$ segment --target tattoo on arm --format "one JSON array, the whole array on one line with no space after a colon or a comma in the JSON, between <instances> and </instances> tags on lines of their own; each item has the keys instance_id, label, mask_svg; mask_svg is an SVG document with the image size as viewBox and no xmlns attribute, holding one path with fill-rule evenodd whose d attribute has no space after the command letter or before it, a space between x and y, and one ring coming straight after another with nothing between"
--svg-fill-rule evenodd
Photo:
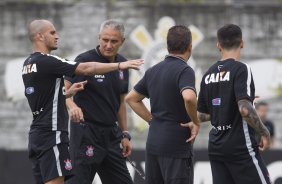
<instances>
[{"instance_id":1,"label":"tattoo on arm","mask_svg":"<svg viewBox=\"0 0 282 184\"><path fill-rule=\"evenodd\" d=\"M199 118L200 122L203 122L210 121L210 115L205 113L198 112L198 120Z\"/></svg>"},{"instance_id":2,"label":"tattoo on arm","mask_svg":"<svg viewBox=\"0 0 282 184\"><path fill-rule=\"evenodd\" d=\"M250 101L246 100L241 100L237 102L239 103L238 104L239 110L244 121L245 120L248 124L248 125L255 129L255 130L259 135L269 137L269 132L268 130L261 121L254 108Z\"/></svg>"}]
</instances>

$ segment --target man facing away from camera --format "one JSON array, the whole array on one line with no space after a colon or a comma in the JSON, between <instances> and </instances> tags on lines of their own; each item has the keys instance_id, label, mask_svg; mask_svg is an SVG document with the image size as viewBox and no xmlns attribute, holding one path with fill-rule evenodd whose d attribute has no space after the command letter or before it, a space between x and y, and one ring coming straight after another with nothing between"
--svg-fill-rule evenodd
<instances>
[{"instance_id":1,"label":"man facing away from camera","mask_svg":"<svg viewBox=\"0 0 282 184\"><path fill-rule=\"evenodd\" d=\"M263 124L257 114L253 106L253 101L255 97L255 87L250 67L247 64L240 62L241 50L243 47L242 32L239 26L232 24L228 24L217 30L217 39L218 37L217 47L221 54L221 59L211 66L202 78L198 102L198 115L201 122L207 121L211 120L212 128L209 134L209 144L208 149L214 184L271 184L267 169L260 155L259 150L265 150L269 145L270 138L268 130ZM256 134L258 134L261 138L258 143Z\"/></svg>"},{"instance_id":2,"label":"man facing away from camera","mask_svg":"<svg viewBox=\"0 0 282 184\"><path fill-rule=\"evenodd\" d=\"M126 96L126 101L134 111L150 125L146 146L146 166L145 170L146 178L146 184L193 184L193 164L192 160L193 156L193 143L199 130L199 122L197 116L197 103L195 85L195 75L193 69L186 64L191 55L192 47L192 40L190 30L186 26L178 25L169 29L167 37L167 48L169 53L164 60L154 66L146 71L144 77L135 85L133 90ZM145 98L150 98L151 112L147 109L142 101Z\"/></svg>"}]
</instances>

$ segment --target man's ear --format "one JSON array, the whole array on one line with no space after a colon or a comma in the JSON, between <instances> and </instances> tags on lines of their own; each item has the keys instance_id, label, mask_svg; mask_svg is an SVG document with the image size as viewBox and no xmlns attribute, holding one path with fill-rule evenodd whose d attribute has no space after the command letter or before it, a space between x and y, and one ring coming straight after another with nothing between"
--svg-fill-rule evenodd
<instances>
[{"instance_id":1,"label":"man's ear","mask_svg":"<svg viewBox=\"0 0 282 184\"><path fill-rule=\"evenodd\" d=\"M44 36L42 33L37 33L36 36L38 39L38 40L43 41L45 37Z\"/></svg>"},{"instance_id":2,"label":"man's ear","mask_svg":"<svg viewBox=\"0 0 282 184\"><path fill-rule=\"evenodd\" d=\"M125 38L123 38L121 44L122 46L123 42L124 44Z\"/></svg>"},{"instance_id":3,"label":"man's ear","mask_svg":"<svg viewBox=\"0 0 282 184\"><path fill-rule=\"evenodd\" d=\"M245 41L241 40L240 47L241 49L244 48L244 42Z\"/></svg>"},{"instance_id":4,"label":"man's ear","mask_svg":"<svg viewBox=\"0 0 282 184\"><path fill-rule=\"evenodd\" d=\"M216 45L216 46L221 53L221 51L222 49L218 41Z\"/></svg>"},{"instance_id":5,"label":"man's ear","mask_svg":"<svg viewBox=\"0 0 282 184\"><path fill-rule=\"evenodd\" d=\"M188 47L188 50L191 54L192 50L192 42Z\"/></svg>"}]
</instances>

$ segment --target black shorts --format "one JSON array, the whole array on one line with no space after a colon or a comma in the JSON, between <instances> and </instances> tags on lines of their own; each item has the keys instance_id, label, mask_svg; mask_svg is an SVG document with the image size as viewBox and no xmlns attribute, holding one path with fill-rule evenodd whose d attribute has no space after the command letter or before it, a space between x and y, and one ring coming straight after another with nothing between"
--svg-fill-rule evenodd
<instances>
[{"instance_id":1,"label":"black shorts","mask_svg":"<svg viewBox=\"0 0 282 184\"><path fill-rule=\"evenodd\" d=\"M58 144L49 149L45 151L40 151L35 148L29 148L29 159L31 160L32 164L32 169L36 184L43 184L53 179L61 176L65 177L65 181L69 179L72 175L72 166L69 153L68 150L68 145L66 144Z\"/></svg>"},{"instance_id":2,"label":"black shorts","mask_svg":"<svg viewBox=\"0 0 282 184\"><path fill-rule=\"evenodd\" d=\"M146 158L145 173L146 177L145 182L147 184L159 184L163 183L168 184L193 184L193 176L194 174L192 157L188 158L177 158L169 157L154 155L147 153L146 154Z\"/></svg>"},{"instance_id":3,"label":"black shorts","mask_svg":"<svg viewBox=\"0 0 282 184\"><path fill-rule=\"evenodd\" d=\"M266 167L259 153L255 153L257 154L253 155L246 159L239 160L221 161L217 159L214 159L210 158L211 167L213 178L213 183L218 184L271 184L268 172Z\"/></svg>"},{"instance_id":4,"label":"black shorts","mask_svg":"<svg viewBox=\"0 0 282 184\"><path fill-rule=\"evenodd\" d=\"M122 155L122 151L120 147L120 144L122 136L122 132L118 126L110 127L103 127L94 125L90 123L79 124L75 123L71 123L70 150L71 157L73 161L74 165L74 172L75 176L70 179L66 184L92 184L95 175L97 172L103 184L132 184L133 182L126 165L126 160Z\"/></svg>"}]
</instances>

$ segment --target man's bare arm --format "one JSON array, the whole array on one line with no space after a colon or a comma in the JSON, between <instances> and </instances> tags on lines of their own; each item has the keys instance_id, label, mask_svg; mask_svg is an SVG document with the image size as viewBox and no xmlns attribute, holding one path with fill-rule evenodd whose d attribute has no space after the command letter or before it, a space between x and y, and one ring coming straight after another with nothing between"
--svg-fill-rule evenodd
<instances>
[{"instance_id":1,"label":"man's bare arm","mask_svg":"<svg viewBox=\"0 0 282 184\"><path fill-rule=\"evenodd\" d=\"M125 98L125 100L129 105L135 113L147 122L149 123L152 119L152 115L148 109L146 107L142 101L142 100L146 97L142 95L133 90L129 92Z\"/></svg>"},{"instance_id":2,"label":"man's bare arm","mask_svg":"<svg viewBox=\"0 0 282 184\"><path fill-rule=\"evenodd\" d=\"M79 64L76 69L75 72L76 75L85 75L89 76L97 74L102 74L117 70L133 69L138 70L139 70L139 67L144 63L142 59L138 59L134 60L130 60L125 62L117 63L105 63L93 62L79 63Z\"/></svg>"},{"instance_id":3,"label":"man's bare arm","mask_svg":"<svg viewBox=\"0 0 282 184\"><path fill-rule=\"evenodd\" d=\"M187 114L188 114L192 121L194 123L199 126L200 125L197 115L197 99L196 95L194 91L190 89L186 89L182 91L182 95L184 102Z\"/></svg>"},{"instance_id":4,"label":"man's bare arm","mask_svg":"<svg viewBox=\"0 0 282 184\"><path fill-rule=\"evenodd\" d=\"M185 141L193 143L199 131L200 125L199 118L198 120L197 113L197 99L196 94L193 90L189 89L186 89L182 91L182 95L184 102L186 111L189 116L191 120L191 122L183 122L182 121L181 126L190 128L191 136Z\"/></svg>"},{"instance_id":5,"label":"man's bare arm","mask_svg":"<svg viewBox=\"0 0 282 184\"><path fill-rule=\"evenodd\" d=\"M202 124L202 122L210 121L210 115L206 113L198 112L197 114L198 118Z\"/></svg>"},{"instance_id":6,"label":"man's bare arm","mask_svg":"<svg viewBox=\"0 0 282 184\"><path fill-rule=\"evenodd\" d=\"M243 99L243 100L238 101L238 104L239 110L244 121L245 120L248 124L248 125L252 127L259 135L267 137L270 141L270 135L268 130L261 121L251 102L247 100Z\"/></svg>"},{"instance_id":7,"label":"man's bare arm","mask_svg":"<svg viewBox=\"0 0 282 184\"><path fill-rule=\"evenodd\" d=\"M83 122L84 120L83 112L82 112L81 108L77 106L75 102L74 102L72 98L66 98L66 104L69 111L69 114L72 122ZM69 89L73 84L66 80L64 80L65 88L68 92Z\"/></svg>"},{"instance_id":8,"label":"man's bare arm","mask_svg":"<svg viewBox=\"0 0 282 184\"><path fill-rule=\"evenodd\" d=\"M120 127L122 131L128 131L127 123L126 112L125 97L125 95L121 95L120 98L120 107L118 113L118 122Z\"/></svg>"}]
</instances>

